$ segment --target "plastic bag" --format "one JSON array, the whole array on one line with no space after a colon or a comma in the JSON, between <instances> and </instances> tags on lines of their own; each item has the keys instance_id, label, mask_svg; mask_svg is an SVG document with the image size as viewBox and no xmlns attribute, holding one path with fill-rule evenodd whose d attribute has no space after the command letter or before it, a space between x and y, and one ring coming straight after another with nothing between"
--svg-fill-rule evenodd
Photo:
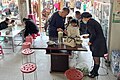
<instances>
[{"instance_id":1,"label":"plastic bag","mask_svg":"<svg viewBox=\"0 0 120 80\"><path fill-rule=\"evenodd\" d=\"M88 75L89 73L89 68L87 64L85 63L81 63L77 64L75 68L83 72L84 75Z\"/></svg>"}]
</instances>

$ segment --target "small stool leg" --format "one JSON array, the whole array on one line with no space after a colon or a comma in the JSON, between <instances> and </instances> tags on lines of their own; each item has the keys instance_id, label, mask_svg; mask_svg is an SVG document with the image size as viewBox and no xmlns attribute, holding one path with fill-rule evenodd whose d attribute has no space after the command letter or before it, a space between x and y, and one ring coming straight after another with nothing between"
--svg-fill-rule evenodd
<instances>
[{"instance_id":1,"label":"small stool leg","mask_svg":"<svg viewBox=\"0 0 120 80\"><path fill-rule=\"evenodd\" d=\"M23 80L25 80L24 73L22 73Z\"/></svg>"},{"instance_id":2,"label":"small stool leg","mask_svg":"<svg viewBox=\"0 0 120 80\"><path fill-rule=\"evenodd\" d=\"M37 80L37 71L35 71L34 74L34 80Z\"/></svg>"},{"instance_id":3,"label":"small stool leg","mask_svg":"<svg viewBox=\"0 0 120 80\"><path fill-rule=\"evenodd\" d=\"M25 64L27 62L28 64L29 60L27 55L24 55L26 60Z\"/></svg>"},{"instance_id":4,"label":"small stool leg","mask_svg":"<svg viewBox=\"0 0 120 80\"><path fill-rule=\"evenodd\" d=\"M23 58L24 60L24 55L22 55L22 63L23 65L24 61Z\"/></svg>"},{"instance_id":5,"label":"small stool leg","mask_svg":"<svg viewBox=\"0 0 120 80\"><path fill-rule=\"evenodd\" d=\"M27 60L28 58L28 62L31 62L31 55L28 55Z\"/></svg>"},{"instance_id":6,"label":"small stool leg","mask_svg":"<svg viewBox=\"0 0 120 80\"><path fill-rule=\"evenodd\" d=\"M36 53L34 53L35 65L36 63Z\"/></svg>"}]
</instances>

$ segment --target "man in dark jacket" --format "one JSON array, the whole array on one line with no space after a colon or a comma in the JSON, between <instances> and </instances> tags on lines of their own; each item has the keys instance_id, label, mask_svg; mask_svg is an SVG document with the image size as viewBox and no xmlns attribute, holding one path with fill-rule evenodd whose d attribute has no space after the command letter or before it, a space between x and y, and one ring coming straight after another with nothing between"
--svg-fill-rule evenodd
<instances>
[{"instance_id":1,"label":"man in dark jacket","mask_svg":"<svg viewBox=\"0 0 120 80\"><path fill-rule=\"evenodd\" d=\"M60 11L55 12L51 17L49 21L49 30L48 28L49 35L49 39L52 40L56 41L56 40L58 37L58 32L61 31L66 34L67 31L66 30L64 25L66 16L68 15L70 11L69 8L65 8L67 7L64 8ZM46 54L49 54L51 52L60 52L57 50L50 50L52 51L46 50Z\"/></svg>"},{"instance_id":2,"label":"man in dark jacket","mask_svg":"<svg viewBox=\"0 0 120 80\"><path fill-rule=\"evenodd\" d=\"M6 18L3 22L0 23L0 30L8 28L8 24L10 23L10 19Z\"/></svg>"},{"instance_id":3,"label":"man in dark jacket","mask_svg":"<svg viewBox=\"0 0 120 80\"><path fill-rule=\"evenodd\" d=\"M90 38L88 44L90 47L91 52L92 50L92 54L94 62L94 66L91 72L90 73L89 77L93 78L97 76L98 76L98 72L100 65L100 57L104 57L104 54L108 53L107 52L106 40L105 39L101 26L97 21L91 18L92 16L90 13L86 12L84 12L81 16L83 23L87 25L88 32L90 36Z\"/></svg>"},{"instance_id":4,"label":"man in dark jacket","mask_svg":"<svg viewBox=\"0 0 120 80\"><path fill-rule=\"evenodd\" d=\"M25 25L25 32L24 37L29 36L27 35L31 35L38 34L39 30L37 26L33 21L33 20L27 18L23 18L23 21ZM35 36L32 37L35 38Z\"/></svg>"},{"instance_id":5,"label":"man in dark jacket","mask_svg":"<svg viewBox=\"0 0 120 80\"><path fill-rule=\"evenodd\" d=\"M69 13L70 12L68 8L64 8L60 11L58 11L54 13L51 17L49 24L49 37L52 38L57 38L58 36L58 31L62 31L62 32L66 33L65 26L64 27L65 19L65 18Z\"/></svg>"}]
</instances>

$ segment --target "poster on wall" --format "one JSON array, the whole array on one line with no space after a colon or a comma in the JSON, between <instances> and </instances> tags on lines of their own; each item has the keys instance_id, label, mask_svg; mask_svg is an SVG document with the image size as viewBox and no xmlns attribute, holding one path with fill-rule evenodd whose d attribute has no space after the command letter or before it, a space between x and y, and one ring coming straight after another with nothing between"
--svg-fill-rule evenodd
<instances>
[{"instance_id":1,"label":"poster on wall","mask_svg":"<svg viewBox=\"0 0 120 80\"><path fill-rule=\"evenodd\" d=\"M102 5L103 7L103 12L102 19L108 19L110 13L109 12L110 8L110 4L106 4Z\"/></svg>"},{"instance_id":2,"label":"poster on wall","mask_svg":"<svg viewBox=\"0 0 120 80\"><path fill-rule=\"evenodd\" d=\"M101 22L102 16L102 4L99 4L98 9L98 18Z\"/></svg>"},{"instance_id":3,"label":"poster on wall","mask_svg":"<svg viewBox=\"0 0 120 80\"><path fill-rule=\"evenodd\" d=\"M113 14L113 23L120 23L120 0L115 0L115 4L114 2L115 6L115 10Z\"/></svg>"}]
</instances>

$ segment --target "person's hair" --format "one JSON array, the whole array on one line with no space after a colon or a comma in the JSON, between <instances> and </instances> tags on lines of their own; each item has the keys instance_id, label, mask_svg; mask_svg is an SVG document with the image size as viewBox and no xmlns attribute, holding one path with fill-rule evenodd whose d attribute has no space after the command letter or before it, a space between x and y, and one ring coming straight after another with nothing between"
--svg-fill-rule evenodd
<instances>
[{"instance_id":1,"label":"person's hair","mask_svg":"<svg viewBox=\"0 0 120 80\"><path fill-rule=\"evenodd\" d=\"M69 22L72 23L76 23L78 26L79 24L78 20L74 19L73 19Z\"/></svg>"},{"instance_id":2,"label":"person's hair","mask_svg":"<svg viewBox=\"0 0 120 80\"><path fill-rule=\"evenodd\" d=\"M11 20L11 23L14 23L15 21L16 20Z\"/></svg>"},{"instance_id":3,"label":"person's hair","mask_svg":"<svg viewBox=\"0 0 120 80\"><path fill-rule=\"evenodd\" d=\"M11 19L7 18L6 17L5 21L9 21Z\"/></svg>"},{"instance_id":4,"label":"person's hair","mask_svg":"<svg viewBox=\"0 0 120 80\"><path fill-rule=\"evenodd\" d=\"M71 17L72 16L68 17L68 20L74 19Z\"/></svg>"},{"instance_id":5,"label":"person's hair","mask_svg":"<svg viewBox=\"0 0 120 80\"><path fill-rule=\"evenodd\" d=\"M78 11L76 11L75 14L78 15L81 13Z\"/></svg>"},{"instance_id":6,"label":"person's hair","mask_svg":"<svg viewBox=\"0 0 120 80\"><path fill-rule=\"evenodd\" d=\"M23 18L23 21L26 21L27 19L28 18Z\"/></svg>"},{"instance_id":7,"label":"person's hair","mask_svg":"<svg viewBox=\"0 0 120 80\"><path fill-rule=\"evenodd\" d=\"M81 18L91 18L93 16L88 12L84 12L81 14Z\"/></svg>"},{"instance_id":8,"label":"person's hair","mask_svg":"<svg viewBox=\"0 0 120 80\"><path fill-rule=\"evenodd\" d=\"M23 22L31 19L29 18L23 18Z\"/></svg>"},{"instance_id":9,"label":"person's hair","mask_svg":"<svg viewBox=\"0 0 120 80\"><path fill-rule=\"evenodd\" d=\"M68 7L65 7L61 10L68 12L69 14L70 11Z\"/></svg>"}]
</instances>

